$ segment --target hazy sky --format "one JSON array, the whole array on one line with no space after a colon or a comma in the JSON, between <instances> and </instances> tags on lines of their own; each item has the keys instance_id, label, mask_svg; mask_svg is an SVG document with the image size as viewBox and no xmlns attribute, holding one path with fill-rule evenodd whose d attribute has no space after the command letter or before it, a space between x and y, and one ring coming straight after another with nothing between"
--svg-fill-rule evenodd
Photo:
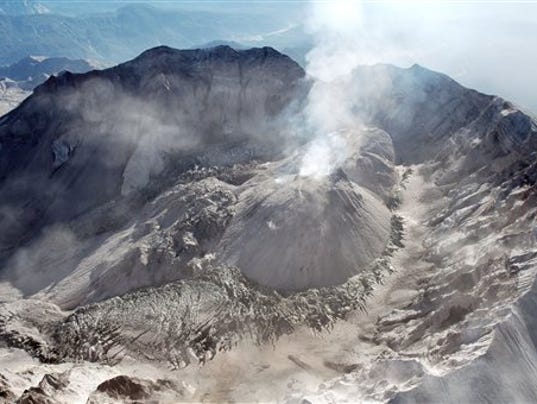
<instances>
[{"instance_id":1,"label":"hazy sky","mask_svg":"<svg viewBox=\"0 0 537 404\"><path fill-rule=\"evenodd\" d=\"M344 41L350 53L343 55L354 62L365 63L387 62L405 67L417 63L434 70L444 72L463 84L487 93L498 94L537 113L537 86L535 79L537 68L537 1L437 0L420 1L416 0L369 1L335 0L320 1L274 0L215 1L153 0L88 1L84 0L40 0L53 9L61 10L63 5L72 10L96 12L101 9L133 3L149 3L155 6L240 14L248 18L248 14L254 13L281 25L303 27L317 35L322 34L322 26L342 28L330 40ZM281 38L265 36L257 46ZM292 41L301 40L295 29ZM241 38L213 38L221 40Z\"/></svg>"},{"instance_id":2,"label":"hazy sky","mask_svg":"<svg viewBox=\"0 0 537 404\"><path fill-rule=\"evenodd\" d=\"M291 13L298 24L311 23L312 9L325 9L318 18L331 19L330 24L341 24L346 30L341 39L350 38L349 49L361 63L387 62L402 66L409 66L415 63L446 73L463 84L487 93L498 94L537 113L537 83L535 77L537 70L537 1L400 1L319 1L315 2L303 1L275 1L214 2L176 2L167 4L213 8L217 10L240 7L244 8L267 8L267 19L274 13Z\"/></svg>"},{"instance_id":3,"label":"hazy sky","mask_svg":"<svg viewBox=\"0 0 537 404\"><path fill-rule=\"evenodd\" d=\"M537 71L537 2L495 1L416 1L364 2L359 5L360 21L355 32L363 48L359 50L364 63L388 62L403 66L419 63L429 68L444 72L464 84L489 93L499 94L537 112L537 82L535 78Z\"/></svg>"}]
</instances>

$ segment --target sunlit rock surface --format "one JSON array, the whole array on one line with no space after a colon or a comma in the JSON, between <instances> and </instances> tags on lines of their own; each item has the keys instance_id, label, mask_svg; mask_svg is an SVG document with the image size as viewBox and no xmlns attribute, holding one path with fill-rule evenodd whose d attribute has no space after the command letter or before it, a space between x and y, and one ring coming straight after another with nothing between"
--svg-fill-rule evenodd
<instances>
[{"instance_id":1,"label":"sunlit rock surface","mask_svg":"<svg viewBox=\"0 0 537 404\"><path fill-rule=\"evenodd\" d=\"M260 284L282 290L297 290L341 284L364 269L383 253L388 243L390 232L390 211L382 197L394 186L394 178L391 143L378 141L384 134L380 131L357 130L340 133L350 154L322 176L293 169L293 162L298 156L267 166L261 175L252 178L239 189L237 211L223 237L221 247L225 262L240 268L244 274ZM376 146L378 153L389 158L379 163L377 155L373 154ZM378 170L366 168L374 164L379 164Z\"/></svg>"}]
</instances>

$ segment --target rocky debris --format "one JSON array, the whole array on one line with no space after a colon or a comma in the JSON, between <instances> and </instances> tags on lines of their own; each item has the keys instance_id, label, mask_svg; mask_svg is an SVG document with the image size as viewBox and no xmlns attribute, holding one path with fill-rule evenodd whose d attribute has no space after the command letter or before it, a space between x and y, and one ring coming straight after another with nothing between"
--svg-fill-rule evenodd
<instances>
[{"instance_id":1,"label":"rocky debris","mask_svg":"<svg viewBox=\"0 0 537 404\"><path fill-rule=\"evenodd\" d=\"M228 184L238 186L243 184L256 175L259 169L259 162L254 160L247 164L234 164L230 167L220 166L211 166L207 167L198 165L195 165L192 169L188 170L179 176L178 182L183 183L188 183L202 180L210 177L214 177Z\"/></svg>"},{"instance_id":2,"label":"rocky debris","mask_svg":"<svg viewBox=\"0 0 537 404\"><path fill-rule=\"evenodd\" d=\"M96 321L90 325L77 322L73 324L71 329L61 328L57 328L51 338L55 343L57 355L63 360L70 358L92 362L100 362L112 365L117 364L121 358L122 346L127 342L120 332L122 325L115 325L101 321Z\"/></svg>"},{"instance_id":3,"label":"rocky debris","mask_svg":"<svg viewBox=\"0 0 537 404\"><path fill-rule=\"evenodd\" d=\"M102 395L123 402L148 402L159 402L158 398L163 395L172 396L175 389L176 400L180 393L173 383L167 380L160 379L155 381L141 379L124 375L120 375L105 381L98 385L97 389L92 393L88 399L88 404L97 404L107 400Z\"/></svg>"},{"instance_id":4,"label":"rocky debris","mask_svg":"<svg viewBox=\"0 0 537 404\"><path fill-rule=\"evenodd\" d=\"M109 265L103 266L100 259L94 260L97 265L92 271L92 283L84 286L88 292L77 290L70 278L78 275L77 268L47 293L65 290L75 296L83 296L87 303L128 292L134 284L148 286L172 281L182 277L186 279L165 286L110 299L82 308L56 326L50 340L60 360L76 359L114 364L125 354L167 361L175 368L208 361L219 351L229 350L246 335L251 335L257 343L272 341L304 325L318 331L329 329L334 323L356 309L362 309L366 298L381 279L391 271L389 260L403 237L401 222L393 219L381 196L374 196L368 189L358 187L348 176L367 185L368 181L355 175L351 165L361 154L355 153L345 161L349 174L340 169L325 179L300 178L295 159L287 159L271 164L234 165L230 167L198 168L187 171L177 179L177 184L147 202L133 221L127 222L116 245L116 234L110 235L112 249L96 256L106 257ZM307 220L312 201L331 195L341 201L341 212L332 216L367 222L364 227L373 229L384 223L383 233L375 250L360 266L358 261L349 263L353 270L340 278L319 284L320 289L283 295L255 284L235 267L222 262L221 258L212 254L234 219L239 211L246 219L252 215L240 205L240 194L246 191L258 199L271 189L284 194L291 188L289 184L266 183L284 173L295 178L291 181L301 184L300 193L311 195L302 209ZM249 170L249 179L236 185L214 178L234 176L244 168ZM329 217L326 222L340 233L348 230L353 237L361 237L348 224L343 227L335 225ZM293 243L299 240L306 242L311 235L306 232L295 236ZM365 139L375 140L381 132L368 130ZM378 155L383 153L390 159L390 150L383 152L380 143L374 143ZM381 210L384 215L368 214L367 209ZM366 153L371 153L374 147L365 140ZM273 215L287 210L269 208ZM87 270L90 261L86 255L83 268ZM155 307L167 306L165 311L155 312ZM134 313L125 308L138 307ZM159 277L147 281L144 276ZM122 253L116 257L115 248ZM59 260L60 265L71 262Z\"/></svg>"},{"instance_id":5,"label":"rocky debris","mask_svg":"<svg viewBox=\"0 0 537 404\"><path fill-rule=\"evenodd\" d=\"M32 387L24 391L22 395L16 401L17 404L55 404L59 402L54 398L58 392L64 390L69 384L69 373L62 373L60 374L46 374L36 387Z\"/></svg>"},{"instance_id":6,"label":"rocky debris","mask_svg":"<svg viewBox=\"0 0 537 404\"><path fill-rule=\"evenodd\" d=\"M15 330L6 331L0 330L0 340L9 347L21 349L27 352L44 363L54 363L58 361L57 355L39 338L35 338L31 336L22 334Z\"/></svg>"},{"instance_id":7,"label":"rocky debris","mask_svg":"<svg viewBox=\"0 0 537 404\"><path fill-rule=\"evenodd\" d=\"M78 359L89 360L85 346L94 346L95 341L106 341L110 349L98 360L112 364L124 354L156 361L166 361L172 368L182 368L191 364L204 363L213 358L217 352L230 350L245 338L251 338L258 344L273 342L283 335L289 334L302 327L307 327L317 332L331 329L337 321L358 310L365 310L365 301L379 283L393 271L390 260L401 244L403 234L397 221L384 251L379 258L360 273L341 285L310 290L283 295L271 289L254 284L236 268L219 265L212 256L192 260L188 265L191 277L179 282L170 283L164 286L135 292L107 300L78 309L63 322L58 323L53 336L54 344L63 360ZM135 312L129 309L136 306Z\"/></svg>"},{"instance_id":8,"label":"rocky debris","mask_svg":"<svg viewBox=\"0 0 537 404\"><path fill-rule=\"evenodd\" d=\"M4 375L0 374L0 402L4 403L8 403L13 402L17 399L15 395L11 390L11 388L8 380Z\"/></svg>"},{"instance_id":9,"label":"rocky debris","mask_svg":"<svg viewBox=\"0 0 537 404\"><path fill-rule=\"evenodd\" d=\"M156 182L156 188L138 197L134 203L119 202L106 204L79 217L66 228L48 233L40 242L27 248L33 253L14 257L25 262L24 268L17 269L17 259L13 264L17 271L8 271L6 275L27 294L32 294L50 284L45 293L55 303L66 309L120 295L136 288L157 286L191 276L186 263L212 253L225 266L239 266L252 280L269 285L254 274L263 273L280 289L295 290L341 284L379 258L387 245L390 232L390 212L384 200L390 184L379 180L379 185L372 186L373 176L359 176L355 169L356 160L367 161L373 153L384 158L382 177L394 176L390 145L382 131L368 130L363 132L348 130L349 150L354 150L342 164L346 167L338 174L319 180L300 176L297 157L288 157L272 163L251 162L226 166L195 166L178 176L175 183L163 191L160 183ZM298 242L308 245L320 255L308 268L301 263L304 258L293 246ZM327 242L335 233L348 233L346 254L339 254L341 248ZM273 258L288 259L287 253L295 251L296 262L276 263ZM296 224L286 217L290 205L297 208ZM263 210L256 213L251 209L257 200L266 205ZM297 234L298 224L310 223L311 229ZM316 237L318 224L327 227L323 238ZM329 266L334 267L334 255L340 257L335 271L324 271ZM354 144L360 138L366 157L360 155L360 147ZM261 250L270 260L259 260ZM274 254L267 249L271 244L278 253ZM240 230L249 225L251 233ZM293 283L287 282L286 277L293 277ZM255 265L246 264L248 260L254 260ZM243 256L237 262L235 254ZM380 194L371 193L374 187ZM271 270L258 270L264 266ZM132 211L139 212L132 218Z\"/></svg>"},{"instance_id":10,"label":"rocky debris","mask_svg":"<svg viewBox=\"0 0 537 404\"><path fill-rule=\"evenodd\" d=\"M176 185L149 202L141 209L138 217L129 221L117 231L104 236L107 241L97 249L84 256L85 261L70 270L70 274L56 286L59 292L53 299L59 303L69 302L69 307L83 303L90 303L125 293L136 288L160 285L189 276L188 262L192 259L207 254L221 236L234 213L235 198L234 187L211 177L199 180ZM67 289L62 287L76 278L87 269L90 264L93 268L91 283L80 284L80 289L74 288ZM102 260L105 255L108 265L102 266ZM92 227L95 223L88 218L88 221ZM54 288L49 295L54 296Z\"/></svg>"},{"instance_id":11,"label":"rocky debris","mask_svg":"<svg viewBox=\"0 0 537 404\"><path fill-rule=\"evenodd\" d=\"M42 362L47 363L53 363L57 362L57 355L49 347L48 343L44 341L39 332L27 332L24 326L20 327L19 318L11 313L6 316L6 312L0 315L0 342L7 346L24 350Z\"/></svg>"},{"instance_id":12,"label":"rocky debris","mask_svg":"<svg viewBox=\"0 0 537 404\"><path fill-rule=\"evenodd\" d=\"M60 374L49 374L45 375L39 384L39 387L45 391L50 390L57 390L64 389L69 384L68 379L69 374L65 373Z\"/></svg>"},{"instance_id":13,"label":"rocky debris","mask_svg":"<svg viewBox=\"0 0 537 404\"><path fill-rule=\"evenodd\" d=\"M15 402L18 404L57 404L58 402L48 397L38 388L30 388L24 392L22 396Z\"/></svg>"},{"instance_id":14,"label":"rocky debris","mask_svg":"<svg viewBox=\"0 0 537 404\"><path fill-rule=\"evenodd\" d=\"M44 363L57 363L58 357L47 336L54 329L56 321L62 321L65 315L60 311L58 307L52 304L36 300L27 299L6 303L0 304L0 343L5 346L24 350L32 356Z\"/></svg>"}]
</instances>

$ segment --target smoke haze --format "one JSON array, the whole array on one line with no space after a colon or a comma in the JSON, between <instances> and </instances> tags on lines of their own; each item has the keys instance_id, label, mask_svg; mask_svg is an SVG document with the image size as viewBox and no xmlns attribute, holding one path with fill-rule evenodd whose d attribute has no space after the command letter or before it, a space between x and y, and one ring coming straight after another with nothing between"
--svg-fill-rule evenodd
<instances>
[{"instance_id":1,"label":"smoke haze","mask_svg":"<svg viewBox=\"0 0 537 404\"><path fill-rule=\"evenodd\" d=\"M336 71L343 73L356 64L390 63L403 67L408 67L416 63L447 74L463 84L489 94L499 95L524 107L537 111L537 98L531 85L537 66L537 59L530 50L537 46L537 2L447 1L412 1L365 1L309 2L310 14L306 31L314 36L315 48L307 56L308 71L325 79Z\"/></svg>"}]
</instances>

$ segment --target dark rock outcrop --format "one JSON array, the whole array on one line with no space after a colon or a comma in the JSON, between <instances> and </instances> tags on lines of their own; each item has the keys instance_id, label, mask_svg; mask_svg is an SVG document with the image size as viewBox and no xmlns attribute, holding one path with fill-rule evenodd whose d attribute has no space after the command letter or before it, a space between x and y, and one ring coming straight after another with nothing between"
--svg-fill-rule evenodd
<instances>
[{"instance_id":1,"label":"dark rock outcrop","mask_svg":"<svg viewBox=\"0 0 537 404\"><path fill-rule=\"evenodd\" d=\"M15 402L18 404L54 404L58 403L55 397L58 392L66 388L69 383L67 373L62 373L60 374L45 374L37 387L32 387L24 391L21 397Z\"/></svg>"},{"instance_id":2,"label":"dark rock outcrop","mask_svg":"<svg viewBox=\"0 0 537 404\"><path fill-rule=\"evenodd\" d=\"M96 403L107 402L103 395L122 402L160 402L159 398L163 393L169 397L175 397L175 401L180 397L180 393L170 381L161 379L154 381L141 379L124 375L120 375L102 382L88 399L88 404L98 404Z\"/></svg>"},{"instance_id":3,"label":"dark rock outcrop","mask_svg":"<svg viewBox=\"0 0 537 404\"><path fill-rule=\"evenodd\" d=\"M0 67L0 77L7 78L16 82L21 89L30 91L48 79L52 75L56 75L66 71L74 73L84 73L98 67L87 61L82 59L75 60L63 57L36 57L28 56L9 66Z\"/></svg>"},{"instance_id":4,"label":"dark rock outcrop","mask_svg":"<svg viewBox=\"0 0 537 404\"><path fill-rule=\"evenodd\" d=\"M97 391L106 394L115 399L123 399L138 400L147 399L150 395L148 384L140 380L131 378L127 376L119 376L106 380L97 387Z\"/></svg>"},{"instance_id":5,"label":"dark rock outcrop","mask_svg":"<svg viewBox=\"0 0 537 404\"><path fill-rule=\"evenodd\" d=\"M8 381L6 377L1 374L0 375L0 402L4 402L7 403L15 401L16 397L14 393L12 392Z\"/></svg>"}]
</instances>

